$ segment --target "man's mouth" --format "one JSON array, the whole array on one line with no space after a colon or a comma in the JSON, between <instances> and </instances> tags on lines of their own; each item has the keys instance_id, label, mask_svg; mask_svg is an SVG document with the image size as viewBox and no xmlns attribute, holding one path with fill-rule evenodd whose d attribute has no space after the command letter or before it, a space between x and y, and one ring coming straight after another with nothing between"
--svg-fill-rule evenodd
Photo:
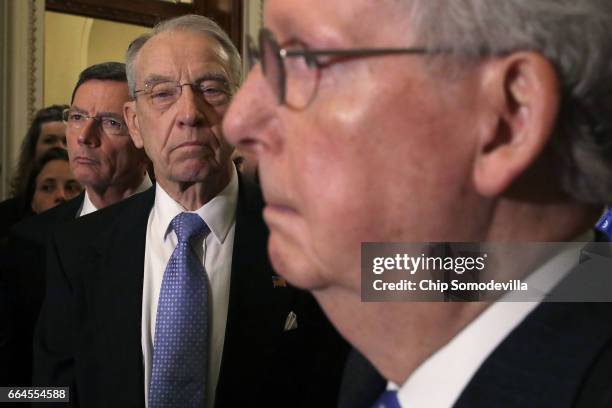
<instances>
[{"instance_id":1,"label":"man's mouth","mask_svg":"<svg viewBox=\"0 0 612 408\"><path fill-rule=\"evenodd\" d=\"M98 164L98 161L94 159L84 156L77 156L74 161L79 164L88 165Z\"/></svg>"}]
</instances>

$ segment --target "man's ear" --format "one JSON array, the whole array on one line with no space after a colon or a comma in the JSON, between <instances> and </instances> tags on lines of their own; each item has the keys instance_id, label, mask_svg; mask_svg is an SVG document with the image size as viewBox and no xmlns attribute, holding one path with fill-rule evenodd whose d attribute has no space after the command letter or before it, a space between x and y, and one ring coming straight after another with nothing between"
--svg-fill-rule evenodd
<instances>
[{"instance_id":1,"label":"man's ear","mask_svg":"<svg viewBox=\"0 0 612 408\"><path fill-rule=\"evenodd\" d=\"M141 150L144 146L144 142L140 131L138 119L136 113L135 101L124 102L123 111L124 119L127 125L130 135L135 146Z\"/></svg>"},{"instance_id":2,"label":"man's ear","mask_svg":"<svg viewBox=\"0 0 612 408\"><path fill-rule=\"evenodd\" d=\"M491 114L490 126L479 134L473 178L477 191L484 196L496 196L502 193L537 160L546 147L553 133L560 108L560 92L557 74L552 64L540 54L529 52L518 52L503 58L499 58L486 62L483 71L482 91Z\"/></svg>"}]
</instances>

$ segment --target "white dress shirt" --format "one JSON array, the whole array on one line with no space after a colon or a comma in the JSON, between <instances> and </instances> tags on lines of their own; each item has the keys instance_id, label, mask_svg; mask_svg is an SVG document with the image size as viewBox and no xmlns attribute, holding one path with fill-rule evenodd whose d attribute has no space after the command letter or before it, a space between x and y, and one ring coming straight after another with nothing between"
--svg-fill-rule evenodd
<instances>
[{"instance_id":1,"label":"white dress shirt","mask_svg":"<svg viewBox=\"0 0 612 408\"><path fill-rule=\"evenodd\" d=\"M99 209L94 205L89 196L87 189L86 188L85 193L84 200L79 211L78 210L76 218L92 213ZM142 192L146 190L152 186L151 180L149 178L146 174L142 182L136 190L132 194L136 194Z\"/></svg>"},{"instance_id":2,"label":"white dress shirt","mask_svg":"<svg viewBox=\"0 0 612 408\"><path fill-rule=\"evenodd\" d=\"M193 248L202 262L210 283L209 305L212 318L209 349L209 368L206 398L206 407L213 407L221 362L228 310L231 267L235 228L235 217L238 198L238 178L234 168L230 182L219 194L199 209L193 212L199 215L206 223L212 232ZM187 210L174 200L157 184L154 205L149 216L146 234L142 313L142 346L144 361L145 385L145 402L148 407L148 395L151 378L153 345L158 302L163 276L168 262L177 244L176 236L169 224L175 216Z\"/></svg>"},{"instance_id":3,"label":"white dress shirt","mask_svg":"<svg viewBox=\"0 0 612 408\"><path fill-rule=\"evenodd\" d=\"M589 231L579 237L571 244L544 263L525 280L529 286L535 285L541 294L540 301L523 302L503 300L493 303L449 342L431 356L414 371L398 391L398 398L402 407L411 408L451 408L481 365L500 344L539 304L544 295L549 291L578 264L580 253L586 242L594 240L593 232ZM390 382L386 388L397 390L398 386ZM505 295L511 297L512 293Z\"/></svg>"}]
</instances>

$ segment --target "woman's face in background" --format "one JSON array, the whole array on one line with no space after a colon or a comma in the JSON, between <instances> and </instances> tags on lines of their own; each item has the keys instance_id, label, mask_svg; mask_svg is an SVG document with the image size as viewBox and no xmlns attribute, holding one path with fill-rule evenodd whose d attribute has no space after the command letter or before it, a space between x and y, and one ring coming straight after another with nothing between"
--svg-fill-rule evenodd
<instances>
[{"instance_id":1,"label":"woman's face in background","mask_svg":"<svg viewBox=\"0 0 612 408\"><path fill-rule=\"evenodd\" d=\"M67 148L66 141L66 125L61 121L54 121L50 122L46 122L41 125L41 131L35 147L35 155L34 160L40 158L44 152L54 147L59 147L65 149Z\"/></svg>"},{"instance_id":2,"label":"woman's face in background","mask_svg":"<svg viewBox=\"0 0 612 408\"><path fill-rule=\"evenodd\" d=\"M53 160L46 164L36 178L36 182L34 194L31 205L33 211L37 214L41 213L62 203L75 197L82 191L82 187L76 180L71 172L69 162L62 160Z\"/></svg>"}]
</instances>

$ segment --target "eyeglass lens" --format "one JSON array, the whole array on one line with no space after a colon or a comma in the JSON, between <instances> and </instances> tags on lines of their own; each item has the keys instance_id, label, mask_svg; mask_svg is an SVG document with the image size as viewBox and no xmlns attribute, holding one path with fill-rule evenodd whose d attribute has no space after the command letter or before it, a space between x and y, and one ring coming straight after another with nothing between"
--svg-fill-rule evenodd
<instances>
[{"instance_id":1,"label":"eyeglass lens","mask_svg":"<svg viewBox=\"0 0 612 408\"><path fill-rule=\"evenodd\" d=\"M307 53L307 49L303 44L295 43L291 45L291 53L298 54L282 58L280 52L281 48L270 31L263 29L259 35L259 56L256 51L250 51L253 57L261 59L262 69L265 77L278 99L278 104L284 104L296 109L301 109L307 106L313 98L318 84L319 71L316 65L310 66L306 63L306 59L302 54Z\"/></svg>"},{"instance_id":2,"label":"eyeglass lens","mask_svg":"<svg viewBox=\"0 0 612 408\"><path fill-rule=\"evenodd\" d=\"M158 83L151 86L149 93L150 100L154 107L161 109L167 109L179 99L182 93L182 89L187 86L191 87L195 94L202 97L207 103L213 106L223 105L229 101L229 91L226 85L220 81L214 80L208 80L193 84L190 83L180 84L171 81Z\"/></svg>"},{"instance_id":3,"label":"eyeglass lens","mask_svg":"<svg viewBox=\"0 0 612 408\"><path fill-rule=\"evenodd\" d=\"M81 129L89 119L93 120L97 125L101 126L104 132L110 135L118 135L126 132L126 126L121 119L109 116L103 116L99 117L87 115L83 113L75 111L67 110L63 112L63 119L69 128L77 129Z\"/></svg>"}]
</instances>

